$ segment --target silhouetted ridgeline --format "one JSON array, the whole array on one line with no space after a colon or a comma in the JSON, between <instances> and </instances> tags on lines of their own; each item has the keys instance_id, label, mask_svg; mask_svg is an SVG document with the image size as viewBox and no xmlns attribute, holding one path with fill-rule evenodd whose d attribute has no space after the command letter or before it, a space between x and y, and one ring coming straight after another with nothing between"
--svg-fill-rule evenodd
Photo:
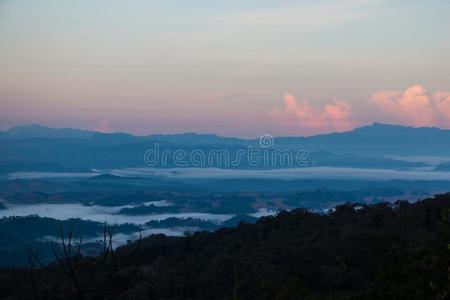
<instances>
[{"instance_id":1,"label":"silhouetted ridgeline","mask_svg":"<svg viewBox=\"0 0 450 300\"><path fill-rule=\"evenodd\" d=\"M121 299L449 299L450 228L449 223L450 193L411 204L400 201L393 205L385 204L362 206L351 204L338 206L335 211L326 215L314 214L302 209L281 213L275 217L262 218L254 224L240 223L237 228L219 230L212 233L200 232L181 238L170 238L159 235L125 246L112 253L106 251L101 257L80 259L73 269L76 277L69 274L66 264L48 266L44 269L30 271L25 269L18 270L4 269L0 272L0 296L15 299L52 299L82 298L87 299L108 299L112 297Z\"/></svg>"},{"instance_id":2,"label":"silhouetted ridgeline","mask_svg":"<svg viewBox=\"0 0 450 300\"><path fill-rule=\"evenodd\" d=\"M249 146L260 148L259 138L250 140L226 137L209 134L187 134L136 136L125 133L103 133L67 128L50 128L38 125L14 127L4 132L0 131L0 173L32 171L49 172L88 172L92 168L97 169L146 167L143 157L147 150L155 150L156 143L161 153L167 151L171 153L179 149L185 150L188 158L194 150L200 150L204 153L211 153L218 149L227 151L232 162L238 156L237 152L245 150ZM435 128L418 128L374 123L346 132L325 134L308 137L274 137L274 143L268 151L289 150L293 156L297 150L306 150L310 153L305 159L309 166L318 166L386 169L402 169L429 166L422 162L414 162L388 158L402 156L407 152L409 156L446 157L450 150L450 130ZM220 162L207 163L207 167L242 169L287 168L290 164L283 164L277 159L272 159L272 153L268 156L270 161L266 166L249 164L248 153L241 157L240 163L232 166L228 163ZM158 168L172 168L182 166L174 162L172 154L164 164L157 159L149 165ZM195 167L191 160L183 160L183 167ZM307 164L296 164L296 168Z\"/></svg>"}]
</instances>

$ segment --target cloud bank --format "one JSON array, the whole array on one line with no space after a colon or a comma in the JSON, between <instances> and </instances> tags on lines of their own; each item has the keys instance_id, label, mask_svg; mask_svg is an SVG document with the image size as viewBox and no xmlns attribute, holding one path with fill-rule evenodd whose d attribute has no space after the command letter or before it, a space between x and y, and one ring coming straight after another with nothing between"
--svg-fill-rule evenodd
<instances>
[{"instance_id":1,"label":"cloud bank","mask_svg":"<svg viewBox=\"0 0 450 300\"><path fill-rule=\"evenodd\" d=\"M287 94L284 97L284 108L273 108L271 115L293 129L298 133L310 135L326 132L337 131L335 132L351 130L354 126L354 122L352 120L352 114L351 107L346 101L336 100L322 107L318 107L311 104L306 100L297 101L293 95Z\"/></svg>"},{"instance_id":2,"label":"cloud bank","mask_svg":"<svg viewBox=\"0 0 450 300\"><path fill-rule=\"evenodd\" d=\"M428 93L423 85L418 84L407 87L404 91L379 91L372 94L369 102L373 105L379 108L382 113L382 119L388 123L419 127L434 126L442 128L450 128L450 92L439 91L432 94ZM312 135L331 132L339 132L351 130L356 126L380 121L375 114L368 118L355 115L352 110L352 106L348 102L340 100L336 100L322 107L313 104L306 100L297 100L292 94L284 94L284 107L281 108L277 107L273 108L270 115L282 125L284 131L289 131L290 134ZM367 105L366 101L363 105Z\"/></svg>"},{"instance_id":3,"label":"cloud bank","mask_svg":"<svg viewBox=\"0 0 450 300\"><path fill-rule=\"evenodd\" d=\"M427 126L450 127L450 93L446 92L437 92L430 96L422 85L415 85L409 87L403 91L381 91L377 92L372 95L371 102L377 106L388 115L393 123L398 123L418 127Z\"/></svg>"}]
</instances>

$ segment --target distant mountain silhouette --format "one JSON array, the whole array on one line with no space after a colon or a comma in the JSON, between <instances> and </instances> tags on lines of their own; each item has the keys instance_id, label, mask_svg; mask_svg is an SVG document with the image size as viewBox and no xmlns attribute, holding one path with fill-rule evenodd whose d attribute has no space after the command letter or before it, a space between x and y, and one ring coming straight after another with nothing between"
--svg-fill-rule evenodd
<instances>
[{"instance_id":1,"label":"distant mountain silhouette","mask_svg":"<svg viewBox=\"0 0 450 300\"><path fill-rule=\"evenodd\" d=\"M40 125L33 124L35 125L28 125L26 126L22 125L14 127L1 134L0 133L0 137L5 138L17 139L38 138L89 138L93 136L95 132L77 129L67 128L51 128Z\"/></svg>"},{"instance_id":2,"label":"distant mountain silhouette","mask_svg":"<svg viewBox=\"0 0 450 300\"><path fill-rule=\"evenodd\" d=\"M280 137L275 139L275 144L280 147L293 148L301 146L311 150L325 150L337 153L346 153L381 155L416 155L420 154L425 155L448 155L450 152L450 130L433 127L425 127L417 128L397 125L393 125L374 123L374 124L357 128L352 131L319 135L308 137Z\"/></svg>"},{"instance_id":3,"label":"distant mountain silhouette","mask_svg":"<svg viewBox=\"0 0 450 300\"><path fill-rule=\"evenodd\" d=\"M161 134L151 135L143 137L145 139L151 141L156 141L174 143L182 143L199 145L208 144L226 144L224 145L237 144L241 145L244 144L254 144L256 140L249 140L231 137L225 137L214 134L208 134L186 133L181 134L163 135Z\"/></svg>"},{"instance_id":4,"label":"distant mountain silhouette","mask_svg":"<svg viewBox=\"0 0 450 300\"><path fill-rule=\"evenodd\" d=\"M294 150L305 149L312 152L323 151L339 154L354 154L372 156L383 156L396 155L401 156L424 155L437 155L444 156L450 154L450 130L431 127L414 128L405 126L374 123L375 124L360 127L348 132L323 134L309 137L275 137L273 148ZM210 147L223 148L227 149L231 147L237 148L251 146L259 147L259 139L245 139L219 136L214 134L202 134L190 133L166 135L159 134L144 136L137 136L125 133L103 133L67 128L54 129L38 125L18 126L4 132L0 132L0 138L4 140L21 140L33 138L62 139L78 144L81 138L86 146L99 146L106 147L121 145L129 150L132 144L137 145L147 146L157 142L179 148Z\"/></svg>"}]
</instances>

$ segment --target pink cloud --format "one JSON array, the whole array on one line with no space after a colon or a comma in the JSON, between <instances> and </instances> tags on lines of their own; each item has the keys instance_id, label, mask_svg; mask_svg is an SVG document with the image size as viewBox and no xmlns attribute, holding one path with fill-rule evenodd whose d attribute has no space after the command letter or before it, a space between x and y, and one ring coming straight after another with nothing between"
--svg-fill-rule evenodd
<instances>
[{"instance_id":1,"label":"pink cloud","mask_svg":"<svg viewBox=\"0 0 450 300\"><path fill-rule=\"evenodd\" d=\"M450 127L450 93L448 92L436 92L433 96L434 103L439 113L439 122L441 126Z\"/></svg>"},{"instance_id":2,"label":"pink cloud","mask_svg":"<svg viewBox=\"0 0 450 300\"><path fill-rule=\"evenodd\" d=\"M327 132L345 131L350 130L354 127L351 114L351 107L347 102L338 100L333 101L333 103L325 105L323 108L316 107L312 105L306 100L297 101L293 95L287 94L284 97L284 109L274 108L272 111L271 115L275 118L283 122L283 125L291 128L293 133L310 135Z\"/></svg>"},{"instance_id":3,"label":"pink cloud","mask_svg":"<svg viewBox=\"0 0 450 300\"><path fill-rule=\"evenodd\" d=\"M392 122L418 127L425 126L450 126L450 94L445 92L437 92L432 97L428 96L425 88L421 85L415 85L409 87L402 92L398 91L380 91L373 94L371 101L389 116Z\"/></svg>"}]
</instances>

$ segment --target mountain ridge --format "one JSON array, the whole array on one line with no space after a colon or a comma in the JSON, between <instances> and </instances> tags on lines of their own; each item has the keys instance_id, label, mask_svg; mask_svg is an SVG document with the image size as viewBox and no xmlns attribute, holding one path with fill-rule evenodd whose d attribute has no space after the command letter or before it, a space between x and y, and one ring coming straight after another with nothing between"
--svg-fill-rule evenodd
<instances>
[{"instance_id":1,"label":"mountain ridge","mask_svg":"<svg viewBox=\"0 0 450 300\"><path fill-rule=\"evenodd\" d=\"M282 149L295 150L304 149L310 151L326 151L338 154L353 154L369 156L408 155L440 155L448 156L450 152L450 130L433 127L411 127L399 125L375 123L356 128L351 131L330 133L306 137L302 136L296 137L273 137L270 149ZM97 146L125 145L157 143L166 143L173 146L183 147L215 147L219 149L228 149L228 147L260 147L260 139L245 139L234 137L227 137L214 134L185 133L177 134L157 134L141 136L118 132L112 133L107 133L67 128L51 128L38 125L25 126L21 125L4 132L0 132L0 138L3 142L8 141L28 141L32 139L47 139L49 143L54 143L59 140L64 140L77 144L79 140Z\"/></svg>"},{"instance_id":2,"label":"mountain ridge","mask_svg":"<svg viewBox=\"0 0 450 300\"><path fill-rule=\"evenodd\" d=\"M187 132L168 134L159 134L137 135L125 132L103 132L92 130L88 130L69 127L51 127L38 124L31 124L29 125L18 125L0 132L0 137L19 138L39 138L48 137L61 138L63 134L67 134L66 138L71 137L85 138L92 137L97 134L106 135L110 135L123 134L139 138L152 139L163 139L181 137L193 138L230 139L244 141L254 141L258 138L243 138L231 136L224 136L213 133L207 133ZM349 131L324 133L308 136L273 136L277 139L306 139L322 137L344 135L352 133L369 132L389 130L397 130L408 131L412 130L441 132L450 133L450 129L435 127L417 127L395 124L374 122L374 123L357 127Z\"/></svg>"}]
</instances>

